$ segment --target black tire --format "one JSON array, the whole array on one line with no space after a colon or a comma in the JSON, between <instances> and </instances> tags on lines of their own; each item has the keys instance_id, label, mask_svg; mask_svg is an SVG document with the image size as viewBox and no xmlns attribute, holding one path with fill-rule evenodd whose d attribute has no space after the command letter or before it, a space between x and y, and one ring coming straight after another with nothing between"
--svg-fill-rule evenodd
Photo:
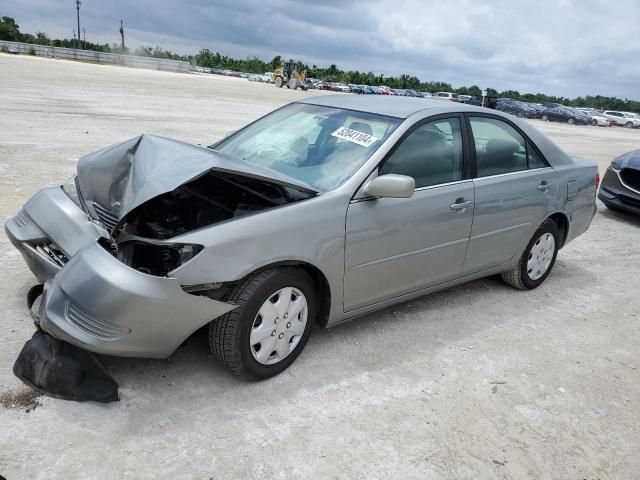
<instances>
[{"instance_id":1,"label":"black tire","mask_svg":"<svg viewBox=\"0 0 640 480\"><path fill-rule=\"evenodd\" d=\"M549 121L549 119L547 115L542 115L541 118L542 121Z\"/></svg>"},{"instance_id":2,"label":"black tire","mask_svg":"<svg viewBox=\"0 0 640 480\"><path fill-rule=\"evenodd\" d=\"M534 234L527 246L517 265L511 270L501 274L502 279L508 284L520 290L528 290L536 288L543 283L552 270L556 259L560 242L558 225L552 220L546 219ZM547 233L553 235L555 243L555 250L551 262L546 271L539 279L534 280L530 278L527 269L527 264L532 248L542 236Z\"/></svg>"},{"instance_id":3,"label":"black tire","mask_svg":"<svg viewBox=\"0 0 640 480\"><path fill-rule=\"evenodd\" d=\"M633 128L633 123L631 122L627 122L625 125L625 127L629 128Z\"/></svg>"},{"instance_id":4,"label":"black tire","mask_svg":"<svg viewBox=\"0 0 640 480\"><path fill-rule=\"evenodd\" d=\"M316 319L317 293L316 287L310 276L300 269L288 268L268 269L251 277L241 284L227 297L226 301L238 305L235 309L210 323L209 330L209 342L211 351L219 364L228 369L235 375L254 380L264 379L277 375L287 368L294 361L304 348ZM295 348L283 360L271 365L260 364L253 356L249 338L258 311L265 301L280 289L288 286L298 288L306 297L308 308L308 315L305 330Z\"/></svg>"},{"instance_id":5,"label":"black tire","mask_svg":"<svg viewBox=\"0 0 640 480\"><path fill-rule=\"evenodd\" d=\"M575 123L575 119L573 118L569 118L567 122L570 125L574 125Z\"/></svg>"},{"instance_id":6,"label":"black tire","mask_svg":"<svg viewBox=\"0 0 640 480\"><path fill-rule=\"evenodd\" d=\"M592 120L592 125L594 126L598 126L598 124L597 120L593 119L595 120Z\"/></svg>"},{"instance_id":7,"label":"black tire","mask_svg":"<svg viewBox=\"0 0 640 480\"><path fill-rule=\"evenodd\" d=\"M279 76L277 76L274 81L274 85L279 88L282 88L284 84L284 80L283 77Z\"/></svg>"},{"instance_id":8,"label":"black tire","mask_svg":"<svg viewBox=\"0 0 640 480\"><path fill-rule=\"evenodd\" d=\"M519 118L523 118L524 116L523 112L517 112L516 116Z\"/></svg>"}]
</instances>

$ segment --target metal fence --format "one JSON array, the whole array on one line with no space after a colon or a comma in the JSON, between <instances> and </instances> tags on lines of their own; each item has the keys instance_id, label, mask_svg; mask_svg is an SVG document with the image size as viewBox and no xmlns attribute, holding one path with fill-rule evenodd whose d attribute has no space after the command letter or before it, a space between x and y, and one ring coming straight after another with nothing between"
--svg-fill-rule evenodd
<instances>
[{"instance_id":1,"label":"metal fence","mask_svg":"<svg viewBox=\"0 0 640 480\"><path fill-rule=\"evenodd\" d=\"M51 58L58 58L103 64L119 65L128 67L187 73L191 68L190 63L182 61L119 54L115 53L108 53L59 47L55 47L7 41L0 41L0 50L12 53L27 54Z\"/></svg>"}]
</instances>

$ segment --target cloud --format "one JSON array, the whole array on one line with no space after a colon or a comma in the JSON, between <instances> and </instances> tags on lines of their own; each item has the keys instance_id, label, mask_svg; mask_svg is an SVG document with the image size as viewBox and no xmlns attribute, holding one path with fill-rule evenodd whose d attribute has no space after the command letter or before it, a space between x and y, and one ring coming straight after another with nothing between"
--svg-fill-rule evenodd
<instances>
[{"instance_id":1,"label":"cloud","mask_svg":"<svg viewBox=\"0 0 640 480\"><path fill-rule=\"evenodd\" d=\"M335 63L344 69L356 69L387 74L412 73L423 80L448 81L456 86L476 84L480 86L568 96L599 94L640 99L640 38L637 27L640 16L640 4L635 0L539 0L535 2L452 0L441 2L421 0L324 0L320 2L309 0L162 0L112 1L83 0L80 18L90 40L118 42L119 19L124 19L128 45L155 44L183 53L194 53L203 47L233 56L257 55L267 60L276 55L301 59L310 64L327 65ZM70 36L75 24L74 3L49 0L6 0L0 14L14 16L24 31L45 31L52 36Z\"/></svg>"}]
</instances>

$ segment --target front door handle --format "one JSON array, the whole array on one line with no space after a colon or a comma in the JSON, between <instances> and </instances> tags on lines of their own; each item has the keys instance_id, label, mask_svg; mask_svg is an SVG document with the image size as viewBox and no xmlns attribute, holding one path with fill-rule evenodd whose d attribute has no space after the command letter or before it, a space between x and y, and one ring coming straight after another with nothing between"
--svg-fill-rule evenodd
<instances>
[{"instance_id":1,"label":"front door handle","mask_svg":"<svg viewBox=\"0 0 640 480\"><path fill-rule=\"evenodd\" d=\"M539 190L545 192L550 189L553 184L551 182L543 181L537 186L538 191Z\"/></svg>"},{"instance_id":2,"label":"front door handle","mask_svg":"<svg viewBox=\"0 0 640 480\"><path fill-rule=\"evenodd\" d=\"M471 201L466 201L462 198L458 198L454 203L450 205L450 209L453 210L457 211L462 212L472 205L474 203Z\"/></svg>"}]
</instances>

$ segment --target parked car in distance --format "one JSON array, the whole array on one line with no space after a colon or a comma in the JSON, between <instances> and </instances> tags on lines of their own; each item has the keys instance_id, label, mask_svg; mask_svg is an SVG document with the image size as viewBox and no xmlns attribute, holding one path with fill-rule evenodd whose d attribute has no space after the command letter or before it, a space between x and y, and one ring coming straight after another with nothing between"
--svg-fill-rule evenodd
<instances>
[{"instance_id":1,"label":"parked car in distance","mask_svg":"<svg viewBox=\"0 0 640 480\"><path fill-rule=\"evenodd\" d=\"M527 122L502 113L458 103L409 98L356 95L334 95L303 99L274 111L206 148L145 134L80 158L76 176L64 185L46 188L35 194L5 226L6 234L44 287L40 305L39 329L76 346L107 355L162 358L168 356L192 333L207 325L212 356L233 373L251 378L268 378L286 369L303 350L314 325L331 326L386 307L485 276L501 274L505 282L523 291L540 286L551 272L559 250L587 230L596 211L597 167L594 161L570 157Z\"/></svg>"},{"instance_id":2,"label":"parked car in distance","mask_svg":"<svg viewBox=\"0 0 640 480\"><path fill-rule=\"evenodd\" d=\"M591 108L578 108L578 110L583 112L591 117L591 122L593 126L603 126L607 127L612 126L612 121L603 116L601 112L595 109Z\"/></svg>"},{"instance_id":3,"label":"parked car in distance","mask_svg":"<svg viewBox=\"0 0 640 480\"><path fill-rule=\"evenodd\" d=\"M15 45L12 45L8 47L7 52L10 54L18 55L19 54L19 50L18 49Z\"/></svg>"},{"instance_id":4,"label":"parked car in distance","mask_svg":"<svg viewBox=\"0 0 640 480\"><path fill-rule=\"evenodd\" d=\"M535 111L525 103L523 102L506 98L499 98L496 103L495 109L507 113L514 115L520 118L528 118L535 117Z\"/></svg>"},{"instance_id":5,"label":"parked car in distance","mask_svg":"<svg viewBox=\"0 0 640 480\"><path fill-rule=\"evenodd\" d=\"M450 92L435 92L432 97L433 99L444 100L448 100L457 102L458 100L458 95L454 93Z\"/></svg>"},{"instance_id":6,"label":"parked car in distance","mask_svg":"<svg viewBox=\"0 0 640 480\"><path fill-rule=\"evenodd\" d=\"M640 120L634 117L623 112L610 110L602 111L603 116L608 119L611 120L614 125L623 126L629 128L640 128Z\"/></svg>"},{"instance_id":7,"label":"parked car in distance","mask_svg":"<svg viewBox=\"0 0 640 480\"><path fill-rule=\"evenodd\" d=\"M465 103L472 99L472 96L470 95L458 95L458 101L462 103Z\"/></svg>"},{"instance_id":8,"label":"parked car in distance","mask_svg":"<svg viewBox=\"0 0 640 480\"><path fill-rule=\"evenodd\" d=\"M564 106L547 108L542 112L541 117L542 121L554 121L565 122L571 125L575 124L580 125L586 125L591 123L590 117L583 112L578 111L572 108Z\"/></svg>"},{"instance_id":9,"label":"parked car in distance","mask_svg":"<svg viewBox=\"0 0 640 480\"><path fill-rule=\"evenodd\" d=\"M628 117L634 119L640 120L640 114L631 112L621 112L623 113Z\"/></svg>"},{"instance_id":10,"label":"parked car in distance","mask_svg":"<svg viewBox=\"0 0 640 480\"><path fill-rule=\"evenodd\" d=\"M534 117L540 119L546 107L540 104L528 102L527 105L531 108Z\"/></svg>"},{"instance_id":11,"label":"parked car in distance","mask_svg":"<svg viewBox=\"0 0 640 480\"><path fill-rule=\"evenodd\" d=\"M607 169L603 178L598 197L609 209L626 211L631 213L640 214L640 150L636 150L624 154L613 160L611 164Z\"/></svg>"}]
</instances>

